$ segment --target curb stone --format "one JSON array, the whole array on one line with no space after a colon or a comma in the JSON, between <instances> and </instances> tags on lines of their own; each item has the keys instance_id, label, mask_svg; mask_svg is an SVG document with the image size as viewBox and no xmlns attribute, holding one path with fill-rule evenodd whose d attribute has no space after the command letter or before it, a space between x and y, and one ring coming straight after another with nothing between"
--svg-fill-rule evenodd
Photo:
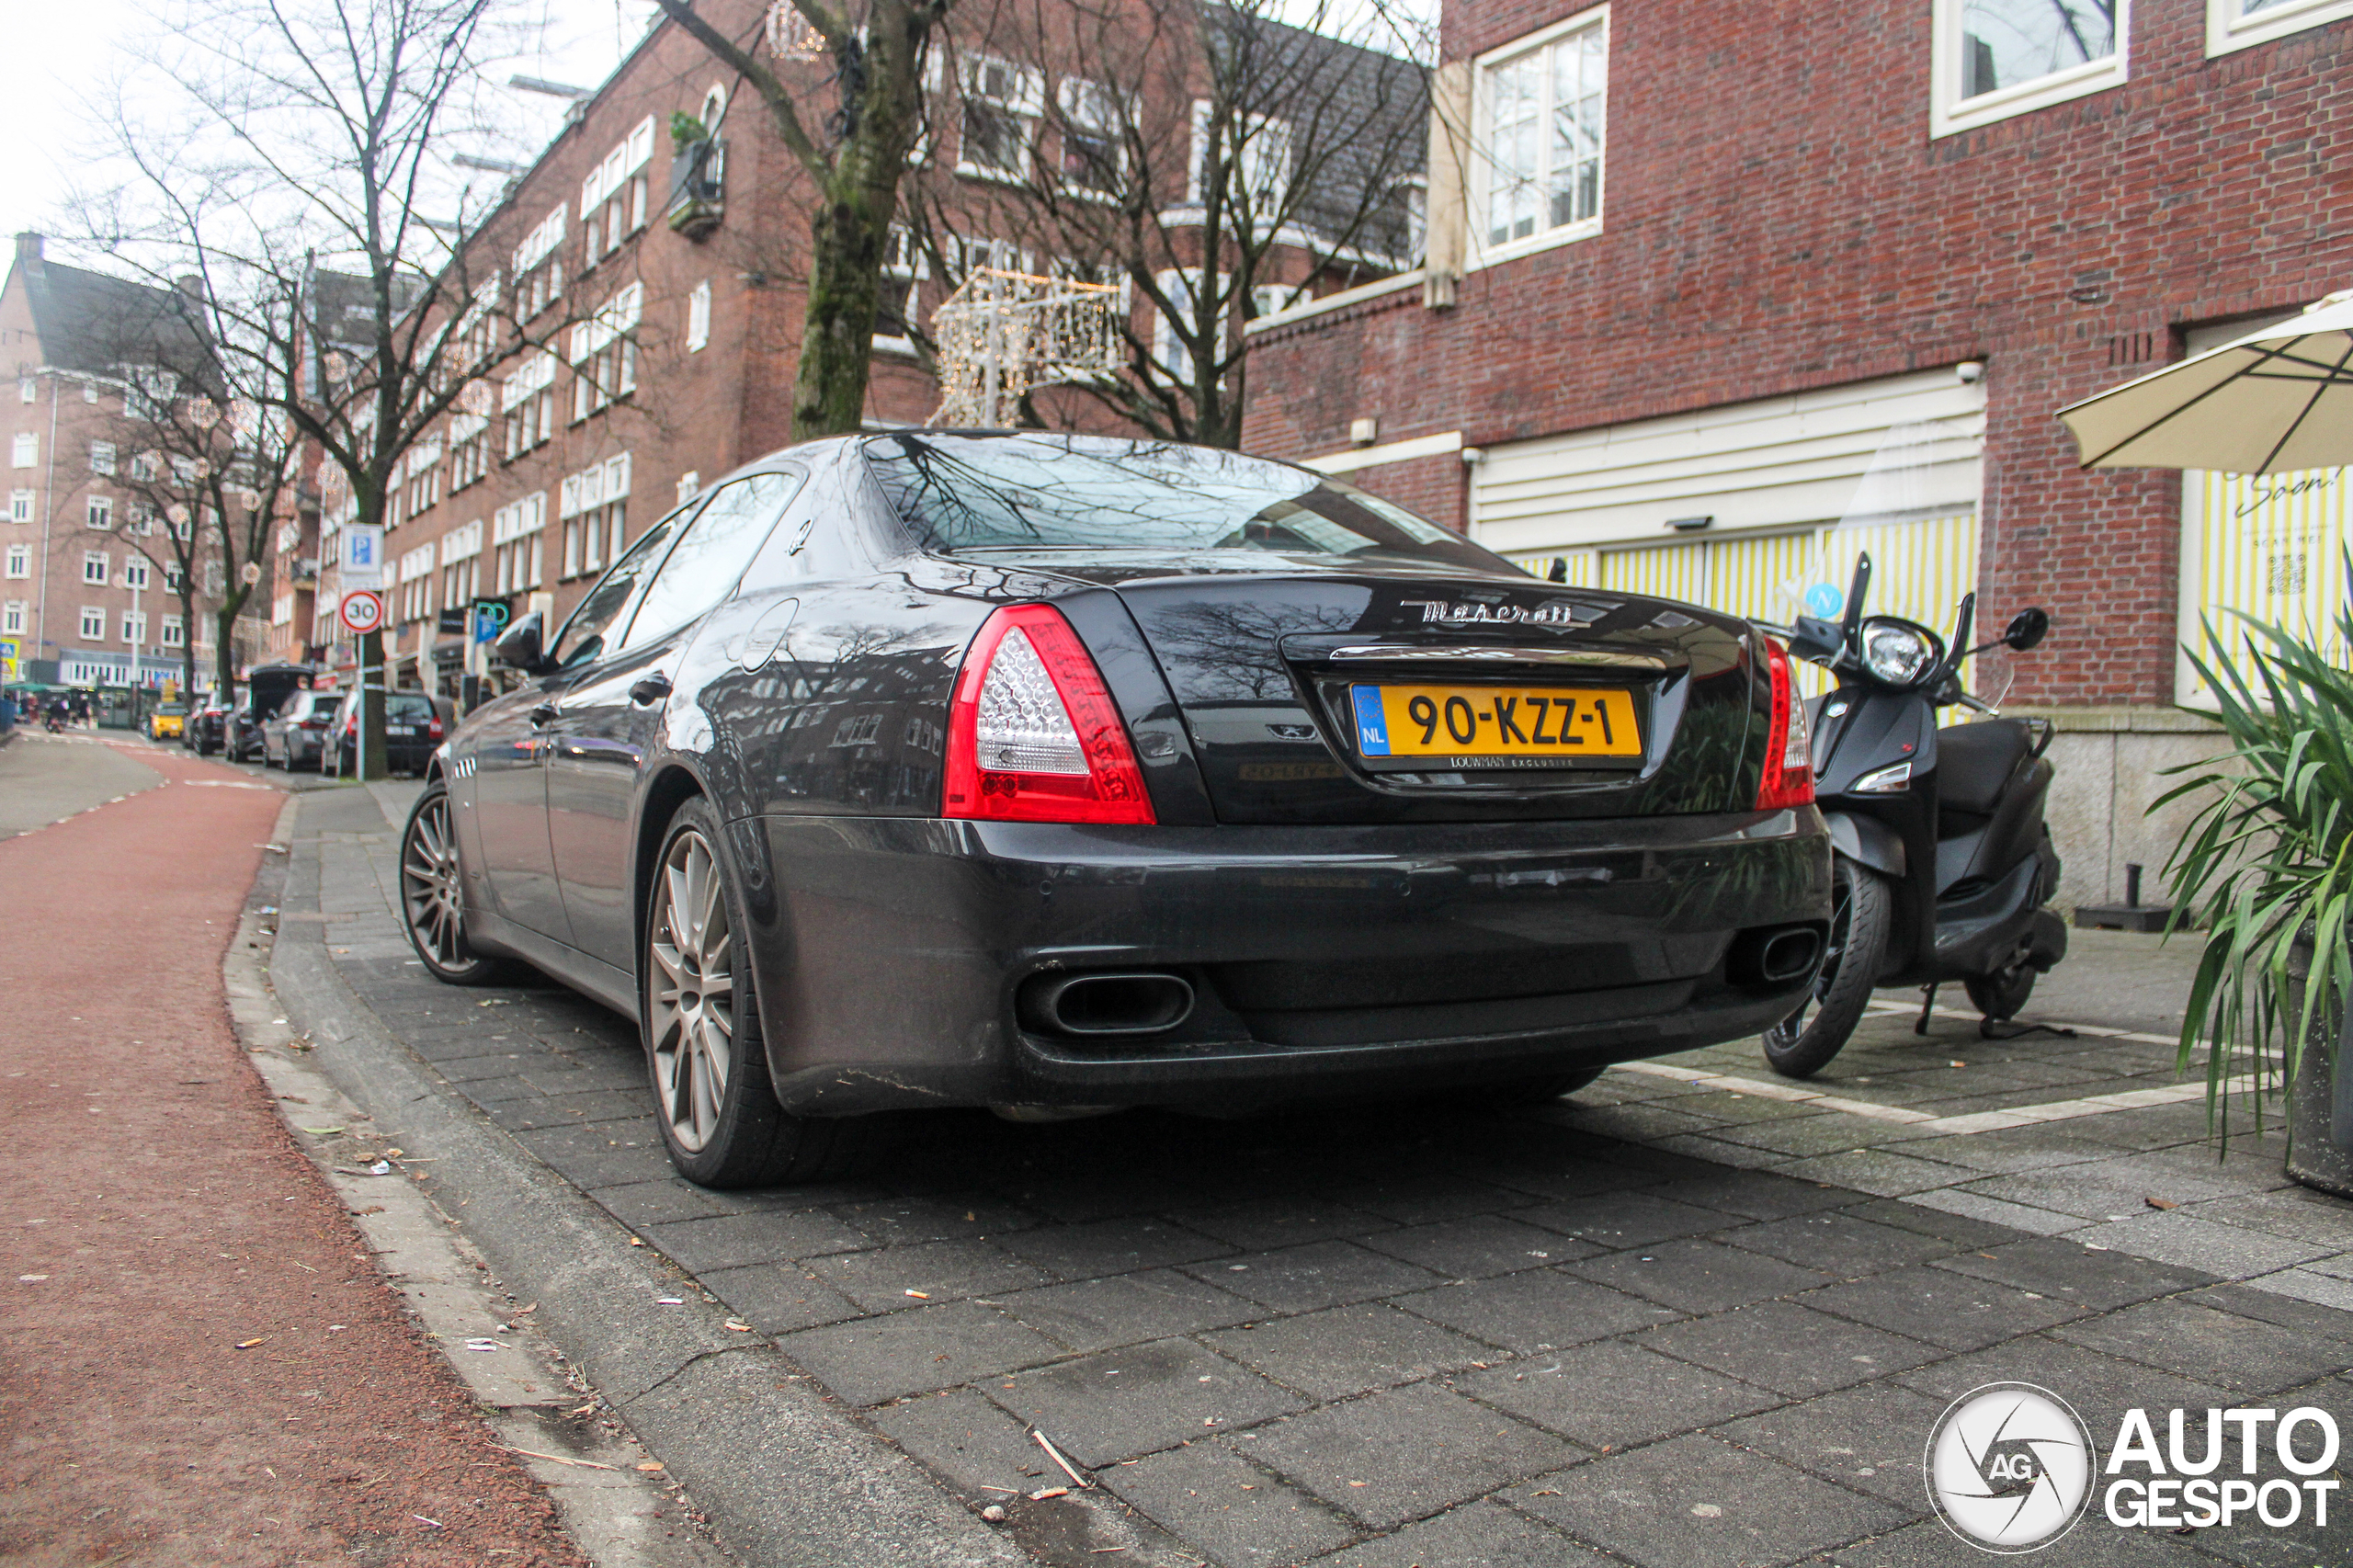
<instances>
[{"instance_id":1,"label":"curb stone","mask_svg":"<svg viewBox=\"0 0 2353 1568\"><path fill-rule=\"evenodd\" d=\"M272 995L267 974L276 941L256 887L222 961L224 989L236 1037L271 1094L273 1107L345 1207L381 1271L471 1394L497 1439L547 1491L569 1536L601 1568L723 1568L730 1559L694 1530L684 1488L660 1475L661 1468L529 1318L534 1308L500 1290L489 1266L394 1153L388 1175L354 1174L355 1167L372 1166L392 1141L361 1128L373 1119L313 1062L310 1043ZM271 834L272 845L287 843L298 804L290 799ZM266 862L261 881L282 881L283 862Z\"/></svg>"},{"instance_id":2,"label":"curb stone","mask_svg":"<svg viewBox=\"0 0 2353 1568\"><path fill-rule=\"evenodd\" d=\"M270 947L267 977L287 1032L310 1037L310 1065L373 1118L378 1141L394 1141L431 1175L415 1183L518 1296L538 1301L537 1325L707 1516L719 1539L745 1562L816 1568L1018 1565L1034 1560L941 1490L912 1460L835 1409L771 1344L729 1328L726 1308L450 1093L440 1077L392 1037L346 984L325 950L316 921L302 921ZM278 905L290 915L317 915L319 859L313 853L286 865ZM281 817L273 843L293 844L291 814Z\"/></svg>"}]
</instances>

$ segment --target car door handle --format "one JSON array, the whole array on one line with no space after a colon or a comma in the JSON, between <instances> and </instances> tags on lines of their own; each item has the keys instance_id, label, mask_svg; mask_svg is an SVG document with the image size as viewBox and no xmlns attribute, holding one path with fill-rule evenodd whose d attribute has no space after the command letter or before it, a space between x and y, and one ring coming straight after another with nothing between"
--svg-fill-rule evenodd
<instances>
[{"instance_id":1,"label":"car door handle","mask_svg":"<svg viewBox=\"0 0 2353 1568\"><path fill-rule=\"evenodd\" d=\"M638 705L650 705L660 701L672 693L673 686L665 674L656 672L634 683L630 689L631 701Z\"/></svg>"},{"instance_id":2,"label":"car door handle","mask_svg":"<svg viewBox=\"0 0 2353 1568\"><path fill-rule=\"evenodd\" d=\"M553 704L543 703L535 707L529 715L532 724L536 727L542 727L554 722L559 717L557 709Z\"/></svg>"}]
</instances>

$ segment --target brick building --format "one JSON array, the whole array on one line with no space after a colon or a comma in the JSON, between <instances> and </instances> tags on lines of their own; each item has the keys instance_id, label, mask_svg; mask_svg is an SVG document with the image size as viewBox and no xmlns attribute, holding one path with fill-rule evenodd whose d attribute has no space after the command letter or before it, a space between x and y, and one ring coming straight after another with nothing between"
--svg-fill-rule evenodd
<instances>
[{"instance_id":1,"label":"brick building","mask_svg":"<svg viewBox=\"0 0 2353 1568\"><path fill-rule=\"evenodd\" d=\"M486 670L449 613L477 597L560 620L625 545L710 479L788 442L812 187L756 95L672 23L659 20L475 231L462 275L483 280L472 309L449 324L462 369L476 337L500 351L451 416L410 450L388 517L389 653L395 681L460 693L464 671ZM1108 210L1109 183L1148 167L1169 196L1157 223L1183 231L1188 167L1200 166L1199 115L1159 57L1152 102L1090 80L1061 7L975 2L927 53L925 131L892 240L867 412L872 426L924 422L942 401L917 331L956 282L976 267L1082 277L1102 272L1061 248L1052 202ZM1334 289L1404 266L1406 195L1401 181L1393 206L1346 247L1291 246L1281 292ZM819 57L773 10L760 48L815 121L831 111L830 61ZM310 603L309 642L331 665L349 665L330 565ZM335 559L335 531L357 512L335 473L322 475L322 536L292 542L299 558ZM1119 422L1097 399L1049 385L1034 402L1048 425L1103 428ZM1396 124L1418 174L1423 113L1418 76L1396 61L1356 51L1412 81L1412 104ZM730 36L745 36L765 9L752 0L725 0L704 9ZM1304 131L1279 142L1285 165L1309 169L1317 151ZM1141 342L1154 338L1145 299L1121 294ZM1236 301L1232 340L1239 352L1241 318L1277 301ZM1276 178L1270 153L1240 178ZM1282 28L1309 48L1347 49Z\"/></svg>"},{"instance_id":2,"label":"brick building","mask_svg":"<svg viewBox=\"0 0 2353 1568\"><path fill-rule=\"evenodd\" d=\"M2172 827L2143 819L2161 767L2211 745L2177 641L2206 614L2233 606L2276 617L2326 610L2347 523L2340 472L2278 482L2153 471L2084 472L2053 409L2353 285L2353 168L2336 117L2352 104L2353 5L2344 0L1904 0L1835 8L1741 6L1687 0L1448 3L1432 135L1430 239L1424 268L1252 323L1252 449L1304 459L1451 522L1538 572L1573 582L1671 593L1773 619L1836 607L1858 549L1880 567L1872 608L1949 629L1958 595L1978 590L1981 628L2041 603L2057 628L2040 650L1980 679L2060 724L2053 815L2072 902L2120 896L2125 861L2162 864Z\"/></svg>"},{"instance_id":3,"label":"brick building","mask_svg":"<svg viewBox=\"0 0 2353 1568\"><path fill-rule=\"evenodd\" d=\"M141 438L150 402L182 391L169 368L190 362L190 312L171 292L49 260L40 233L19 233L0 301L0 357L15 384L0 412L0 446L6 449L6 510L0 510L0 678L75 686L176 682L192 635L200 678L211 672L210 619L200 608L192 628L172 581L176 552L162 535L190 527L186 515L163 517L155 499L174 488L175 471Z\"/></svg>"}]
</instances>

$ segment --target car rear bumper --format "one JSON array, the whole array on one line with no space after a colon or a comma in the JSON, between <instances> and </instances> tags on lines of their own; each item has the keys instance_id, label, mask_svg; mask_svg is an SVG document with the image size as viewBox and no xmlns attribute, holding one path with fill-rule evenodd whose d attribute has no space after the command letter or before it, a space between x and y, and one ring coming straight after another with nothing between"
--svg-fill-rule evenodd
<instances>
[{"instance_id":1,"label":"car rear bumper","mask_svg":"<svg viewBox=\"0 0 2353 1568\"><path fill-rule=\"evenodd\" d=\"M735 824L770 1061L784 1103L810 1114L848 1114L902 1106L1222 1104L1392 1092L1552 1073L1675 1052L1756 1032L1787 1014L1812 973L1767 982L1748 959L1761 931L1827 927L1831 851L1819 813L1793 812L1574 823L1312 827L1093 827L875 818L767 817ZM1041 1009L1042 988L1077 973L1175 975L1195 996L1183 1022L1154 1033L1082 1035L1056 1027Z\"/></svg>"}]
</instances>

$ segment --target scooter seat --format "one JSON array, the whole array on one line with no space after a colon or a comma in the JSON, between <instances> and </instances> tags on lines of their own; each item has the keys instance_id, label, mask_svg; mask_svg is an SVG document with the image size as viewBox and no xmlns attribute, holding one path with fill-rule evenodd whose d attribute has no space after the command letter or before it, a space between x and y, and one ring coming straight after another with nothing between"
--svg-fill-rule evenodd
<instances>
[{"instance_id":1,"label":"scooter seat","mask_svg":"<svg viewBox=\"0 0 2353 1568\"><path fill-rule=\"evenodd\" d=\"M2031 740L2028 726L2020 720L1982 720L1976 722L1945 727L1938 732L1938 773L1940 808L1989 816L1994 811L2003 790L2030 751Z\"/></svg>"}]
</instances>

